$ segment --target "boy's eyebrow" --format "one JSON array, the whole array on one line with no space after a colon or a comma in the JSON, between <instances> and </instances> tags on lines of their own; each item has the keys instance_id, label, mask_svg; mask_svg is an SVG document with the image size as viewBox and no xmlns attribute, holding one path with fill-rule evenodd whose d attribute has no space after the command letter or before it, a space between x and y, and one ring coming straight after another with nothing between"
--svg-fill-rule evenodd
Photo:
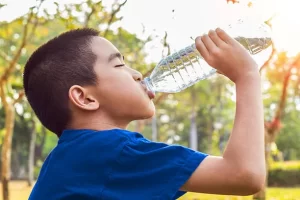
<instances>
[{"instance_id":1,"label":"boy's eyebrow","mask_svg":"<svg viewBox=\"0 0 300 200\"><path fill-rule=\"evenodd\" d=\"M121 53L117 52L118 53L114 53L109 56L108 61L109 62L110 62L114 59L116 58L123 59L124 61L124 57Z\"/></svg>"}]
</instances>

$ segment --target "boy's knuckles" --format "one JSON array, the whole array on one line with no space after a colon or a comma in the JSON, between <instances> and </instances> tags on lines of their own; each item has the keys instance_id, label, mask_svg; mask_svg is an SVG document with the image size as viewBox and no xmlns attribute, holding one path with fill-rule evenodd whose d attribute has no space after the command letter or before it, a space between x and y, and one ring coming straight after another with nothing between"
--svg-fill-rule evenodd
<instances>
[{"instance_id":1,"label":"boy's knuckles","mask_svg":"<svg viewBox=\"0 0 300 200\"><path fill-rule=\"evenodd\" d=\"M217 48L213 48L210 53L211 55L217 58L221 56L221 51Z\"/></svg>"}]
</instances>

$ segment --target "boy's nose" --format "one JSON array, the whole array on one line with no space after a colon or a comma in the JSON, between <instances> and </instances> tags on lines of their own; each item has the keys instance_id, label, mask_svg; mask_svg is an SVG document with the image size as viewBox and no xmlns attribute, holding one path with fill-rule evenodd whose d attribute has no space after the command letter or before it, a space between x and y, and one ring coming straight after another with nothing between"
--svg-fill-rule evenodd
<instances>
[{"instance_id":1,"label":"boy's nose","mask_svg":"<svg viewBox=\"0 0 300 200\"><path fill-rule=\"evenodd\" d=\"M141 73L136 71L136 72L133 73L133 77L135 81L142 81L142 74Z\"/></svg>"}]
</instances>

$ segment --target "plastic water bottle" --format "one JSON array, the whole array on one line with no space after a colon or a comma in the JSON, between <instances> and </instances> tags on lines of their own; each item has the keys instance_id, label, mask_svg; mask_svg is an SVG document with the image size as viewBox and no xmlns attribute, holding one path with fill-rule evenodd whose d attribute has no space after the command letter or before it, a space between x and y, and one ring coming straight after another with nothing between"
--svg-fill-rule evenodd
<instances>
[{"instance_id":1,"label":"plastic water bottle","mask_svg":"<svg viewBox=\"0 0 300 200\"><path fill-rule=\"evenodd\" d=\"M182 49L162 59L153 70L150 76L145 78L144 82L148 89L154 93L159 92L174 93L179 92L198 82L211 76L216 73L216 69L209 66L201 56L193 42L193 44ZM269 54L263 55L266 50L270 52L271 44L272 44L270 27L266 24L246 23L242 20L238 20L236 24L230 25L226 30L226 32L248 50L251 55L262 54L265 61L271 55Z\"/></svg>"}]
</instances>

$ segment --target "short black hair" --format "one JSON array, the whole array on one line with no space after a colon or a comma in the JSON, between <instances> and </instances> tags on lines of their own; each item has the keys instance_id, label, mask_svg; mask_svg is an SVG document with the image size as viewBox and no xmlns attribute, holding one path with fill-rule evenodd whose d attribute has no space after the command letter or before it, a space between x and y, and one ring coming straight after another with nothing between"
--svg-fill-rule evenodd
<instances>
[{"instance_id":1,"label":"short black hair","mask_svg":"<svg viewBox=\"0 0 300 200\"><path fill-rule=\"evenodd\" d=\"M91 40L93 36L98 36L99 32L96 30L88 28L83 28L65 32L52 39L38 48L31 56L25 65L23 77L23 85L27 99L33 110L43 125L59 137L71 119L71 114L69 104L68 92L71 86L76 84L82 86L89 85L93 85L97 83L97 77L94 70L94 66L97 56L92 52L91 45Z\"/></svg>"}]
</instances>

